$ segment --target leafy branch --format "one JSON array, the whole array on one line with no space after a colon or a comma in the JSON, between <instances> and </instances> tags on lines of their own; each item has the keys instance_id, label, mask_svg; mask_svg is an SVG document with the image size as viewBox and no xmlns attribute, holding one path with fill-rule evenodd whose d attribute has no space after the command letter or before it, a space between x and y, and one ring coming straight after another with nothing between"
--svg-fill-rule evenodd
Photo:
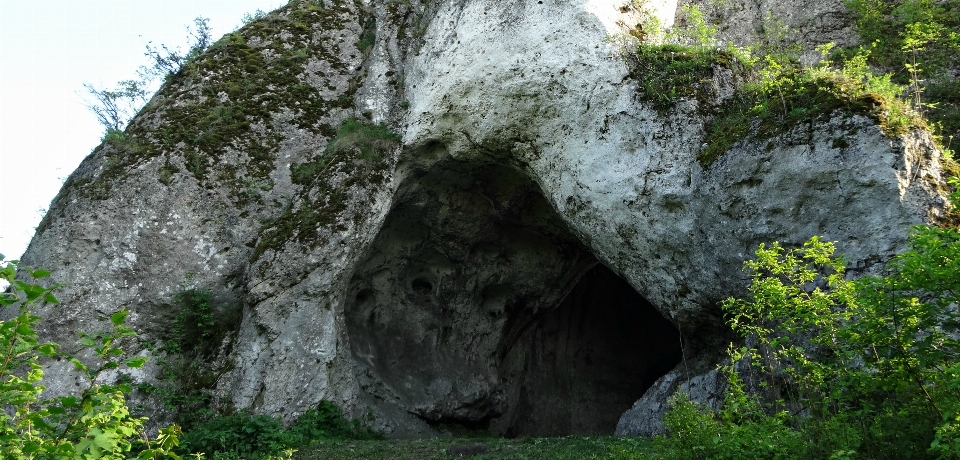
<instances>
[{"instance_id":1,"label":"leafy branch","mask_svg":"<svg viewBox=\"0 0 960 460\"><path fill-rule=\"evenodd\" d=\"M81 334L80 344L93 349L98 359L98 366L90 367L74 356L58 352L59 345L52 342L40 343L35 325L40 319L32 310L45 303L58 304L53 292L59 285L47 287L37 282L51 274L43 270L24 270L25 281L17 278L17 261L4 261L0 255L0 278L10 283L10 291L0 294L0 306L19 309L19 315L0 323L0 407L10 407L12 411L0 410L0 445L4 454L16 458L95 458L124 459L132 452L135 442L143 444L137 455L138 459L179 458L172 450L178 443L179 427L175 425L162 429L152 442L143 429L144 418L131 417L124 397L131 389L125 385L104 384L97 381L104 371L125 367L132 368L142 367L147 360L143 357L124 358L124 352L116 344L119 339L136 336L134 332L123 324L129 312L122 310L110 316L112 330L95 334ZM42 400L41 395L45 388L40 383L44 376L41 358L65 358L74 364L88 382L79 397L69 395Z\"/></svg>"}]
</instances>

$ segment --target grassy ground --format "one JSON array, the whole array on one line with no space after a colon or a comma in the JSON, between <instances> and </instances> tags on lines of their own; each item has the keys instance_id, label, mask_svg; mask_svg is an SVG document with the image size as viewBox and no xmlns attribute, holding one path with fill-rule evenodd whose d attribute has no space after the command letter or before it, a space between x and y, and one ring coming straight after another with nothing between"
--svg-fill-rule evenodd
<instances>
[{"instance_id":1,"label":"grassy ground","mask_svg":"<svg viewBox=\"0 0 960 460\"><path fill-rule=\"evenodd\" d=\"M530 438L512 439L490 438L480 439L452 438L417 440L341 441L318 444L301 450L294 454L294 459L338 460L343 459L424 460L457 458L490 459L625 459L641 459L652 458L651 442L645 439L605 437L571 437L557 438Z\"/></svg>"}]
</instances>

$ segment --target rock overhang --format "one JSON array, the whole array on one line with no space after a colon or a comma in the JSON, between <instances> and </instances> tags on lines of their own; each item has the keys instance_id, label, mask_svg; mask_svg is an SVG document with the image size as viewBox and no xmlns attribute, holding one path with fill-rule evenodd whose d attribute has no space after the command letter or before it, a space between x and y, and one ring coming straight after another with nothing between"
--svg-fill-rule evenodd
<instances>
[{"instance_id":1,"label":"rock overhang","mask_svg":"<svg viewBox=\"0 0 960 460\"><path fill-rule=\"evenodd\" d=\"M347 335L367 399L375 404L395 404L430 424L456 424L506 435L555 435L612 432L618 416L654 382L676 364L680 356L680 334L660 313L622 279L601 264L566 228L531 180L509 166L446 160L411 178L397 190L397 201L351 278L344 307Z\"/></svg>"}]
</instances>

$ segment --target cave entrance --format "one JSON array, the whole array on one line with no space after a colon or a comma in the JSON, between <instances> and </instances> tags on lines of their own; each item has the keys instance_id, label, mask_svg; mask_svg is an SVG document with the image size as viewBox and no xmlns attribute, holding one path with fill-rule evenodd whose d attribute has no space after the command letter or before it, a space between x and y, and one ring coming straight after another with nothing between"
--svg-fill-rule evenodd
<instances>
[{"instance_id":1,"label":"cave entrance","mask_svg":"<svg viewBox=\"0 0 960 460\"><path fill-rule=\"evenodd\" d=\"M434 167L406 181L381 230L351 279L345 306L346 327L361 386L369 399L433 424L450 424L482 429L506 436L533 435L612 434L620 415L639 399L650 385L679 362L681 354L678 330L628 284L605 266L568 230L534 183L513 168L499 165L478 165L451 161Z\"/></svg>"}]
</instances>

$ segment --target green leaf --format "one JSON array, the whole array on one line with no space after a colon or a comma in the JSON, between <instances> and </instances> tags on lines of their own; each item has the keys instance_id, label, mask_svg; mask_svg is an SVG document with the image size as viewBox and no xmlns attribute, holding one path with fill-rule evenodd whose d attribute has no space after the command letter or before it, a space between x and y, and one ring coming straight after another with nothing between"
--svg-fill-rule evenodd
<instances>
[{"instance_id":1,"label":"green leaf","mask_svg":"<svg viewBox=\"0 0 960 460\"><path fill-rule=\"evenodd\" d=\"M105 450L112 450L116 444L116 435L113 433L108 431L96 434L93 440L93 444Z\"/></svg>"},{"instance_id":2,"label":"green leaf","mask_svg":"<svg viewBox=\"0 0 960 460\"><path fill-rule=\"evenodd\" d=\"M88 367L83 363L77 359L73 357L68 357L67 359L72 363L74 364L75 368L76 369L81 371L86 372L88 371Z\"/></svg>"},{"instance_id":3,"label":"green leaf","mask_svg":"<svg viewBox=\"0 0 960 460\"><path fill-rule=\"evenodd\" d=\"M33 284L25 284L24 282L22 290L26 295L28 300L33 300L39 297L47 292L47 289L42 286Z\"/></svg>"},{"instance_id":4,"label":"green leaf","mask_svg":"<svg viewBox=\"0 0 960 460\"><path fill-rule=\"evenodd\" d=\"M11 293L0 293L0 306L6 306L11 305L19 301L19 298L15 295Z\"/></svg>"},{"instance_id":5,"label":"green leaf","mask_svg":"<svg viewBox=\"0 0 960 460\"><path fill-rule=\"evenodd\" d=\"M31 276L36 279L41 279L50 276L51 272L50 272L46 270L38 269L40 270L34 270L30 272Z\"/></svg>"},{"instance_id":6,"label":"green leaf","mask_svg":"<svg viewBox=\"0 0 960 460\"><path fill-rule=\"evenodd\" d=\"M23 336L35 336L36 332L27 324L22 324L17 324L16 333Z\"/></svg>"},{"instance_id":7,"label":"green leaf","mask_svg":"<svg viewBox=\"0 0 960 460\"><path fill-rule=\"evenodd\" d=\"M129 313L129 312L125 310L121 310L111 315L110 319L114 326L119 326L123 324L125 320Z\"/></svg>"},{"instance_id":8,"label":"green leaf","mask_svg":"<svg viewBox=\"0 0 960 460\"><path fill-rule=\"evenodd\" d=\"M96 345L96 344L91 338L87 337L81 337L78 342L82 345L88 347L92 347Z\"/></svg>"},{"instance_id":9,"label":"green leaf","mask_svg":"<svg viewBox=\"0 0 960 460\"><path fill-rule=\"evenodd\" d=\"M134 357L127 359L125 363L127 367L134 368L142 368L147 361L147 357Z\"/></svg>"},{"instance_id":10,"label":"green leaf","mask_svg":"<svg viewBox=\"0 0 960 460\"><path fill-rule=\"evenodd\" d=\"M37 347L37 351L41 354L47 356L51 356L55 354L57 345L54 343L45 343Z\"/></svg>"}]
</instances>

